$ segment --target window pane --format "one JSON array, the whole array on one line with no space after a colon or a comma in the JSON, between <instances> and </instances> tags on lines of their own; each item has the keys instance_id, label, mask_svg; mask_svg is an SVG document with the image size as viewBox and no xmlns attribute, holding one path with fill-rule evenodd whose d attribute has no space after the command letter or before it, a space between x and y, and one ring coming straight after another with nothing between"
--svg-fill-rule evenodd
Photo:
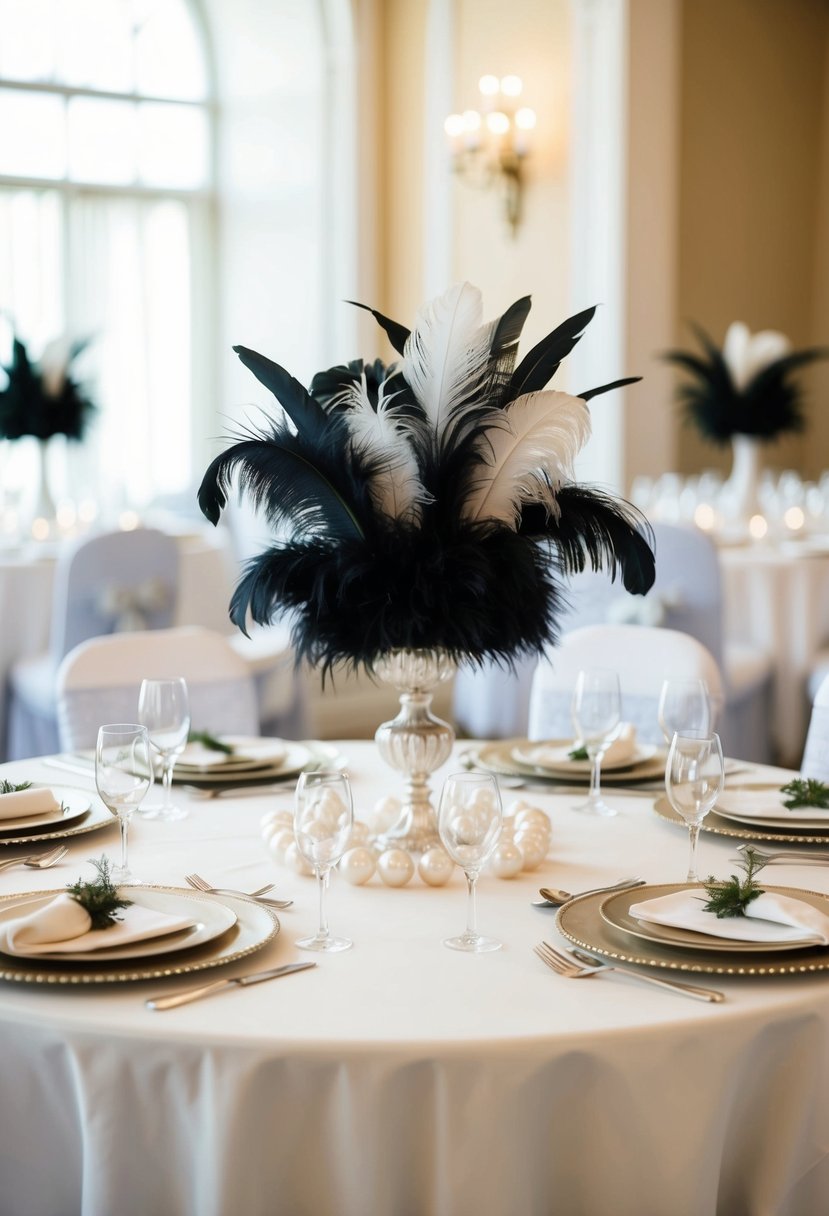
<instances>
[{"instance_id":1,"label":"window pane","mask_svg":"<svg viewBox=\"0 0 829 1216\"><path fill-rule=\"evenodd\" d=\"M72 180L121 185L134 183L136 176L136 116L134 103L82 97L74 97L69 101L69 175Z\"/></svg>"},{"instance_id":2,"label":"window pane","mask_svg":"<svg viewBox=\"0 0 829 1216\"><path fill-rule=\"evenodd\" d=\"M139 145L140 181L146 185L189 189L207 186L209 169L208 117L203 110L188 106L148 102L139 104Z\"/></svg>"},{"instance_id":3,"label":"window pane","mask_svg":"<svg viewBox=\"0 0 829 1216\"><path fill-rule=\"evenodd\" d=\"M207 81L201 40L186 6L176 0L166 0L162 3L145 0L146 13L136 24L136 79L139 92L153 96L196 101L207 97Z\"/></svg>"},{"instance_id":4,"label":"window pane","mask_svg":"<svg viewBox=\"0 0 829 1216\"><path fill-rule=\"evenodd\" d=\"M58 61L58 81L63 84L119 92L131 92L134 86L133 61L133 28L129 6L120 0L63 0L60 7L63 23Z\"/></svg>"},{"instance_id":5,"label":"window pane","mask_svg":"<svg viewBox=\"0 0 829 1216\"><path fill-rule=\"evenodd\" d=\"M0 0L0 76L10 80L37 82L47 82L52 79L55 65L56 17L54 0Z\"/></svg>"},{"instance_id":6,"label":"window pane","mask_svg":"<svg viewBox=\"0 0 829 1216\"><path fill-rule=\"evenodd\" d=\"M43 178L59 178L65 174L65 114L63 99L53 95L7 89L0 89L0 175Z\"/></svg>"}]
</instances>

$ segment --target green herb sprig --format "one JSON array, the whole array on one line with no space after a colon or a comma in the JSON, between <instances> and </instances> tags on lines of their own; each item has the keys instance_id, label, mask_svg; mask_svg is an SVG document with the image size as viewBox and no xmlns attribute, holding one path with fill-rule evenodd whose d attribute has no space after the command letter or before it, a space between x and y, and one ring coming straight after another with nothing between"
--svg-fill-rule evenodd
<instances>
[{"instance_id":1,"label":"green herb sprig","mask_svg":"<svg viewBox=\"0 0 829 1216\"><path fill-rule=\"evenodd\" d=\"M0 783L0 795L20 792L28 789L32 787L32 782L27 781L16 784L7 780L2 780Z\"/></svg>"},{"instance_id":2,"label":"green herb sprig","mask_svg":"<svg viewBox=\"0 0 829 1216\"><path fill-rule=\"evenodd\" d=\"M110 871L110 861L105 855L98 859L90 859L98 875L97 879L90 881L79 880L73 884L67 884L68 893L89 913L93 929L105 929L124 919L118 915L119 910L131 906L132 901L120 897L117 886L113 884Z\"/></svg>"},{"instance_id":3,"label":"green herb sprig","mask_svg":"<svg viewBox=\"0 0 829 1216\"><path fill-rule=\"evenodd\" d=\"M718 919L732 917L745 916L748 905L764 892L755 880L755 875L765 864L758 856L755 850L749 847L745 851L744 860L739 863L745 874L744 879L734 874L727 880L719 880L710 876L704 887L709 898L704 907L705 911L714 912Z\"/></svg>"},{"instance_id":4,"label":"green herb sprig","mask_svg":"<svg viewBox=\"0 0 829 1216\"><path fill-rule=\"evenodd\" d=\"M825 809L829 809L829 786L818 780L812 779L795 779L781 787L781 793L789 796L784 802L784 806L788 809L795 809L801 807L813 807Z\"/></svg>"},{"instance_id":5,"label":"green herb sprig","mask_svg":"<svg viewBox=\"0 0 829 1216\"><path fill-rule=\"evenodd\" d=\"M575 761L589 760L589 756L586 747L582 745L575 747L568 752L568 759Z\"/></svg>"},{"instance_id":6,"label":"green herb sprig","mask_svg":"<svg viewBox=\"0 0 829 1216\"><path fill-rule=\"evenodd\" d=\"M234 752L234 747L222 741L209 733L205 731L191 731L188 736L188 742L201 744L208 749L214 751L227 755L232 755Z\"/></svg>"}]
</instances>

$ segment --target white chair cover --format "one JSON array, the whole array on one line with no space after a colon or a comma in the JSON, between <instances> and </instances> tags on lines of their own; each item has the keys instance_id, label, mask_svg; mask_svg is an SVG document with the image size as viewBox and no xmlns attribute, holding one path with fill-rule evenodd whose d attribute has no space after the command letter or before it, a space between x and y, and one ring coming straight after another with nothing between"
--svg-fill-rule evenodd
<instances>
[{"instance_id":1,"label":"white chair cover","mask_svg":"<svg viewBox=\"0 0 829 1216\"><path fill-rule=\"evenodd\" d=\"M803 777L829 782L829 676L826 676L820 686L815 696L801 767L801 773Z\"/></svg>"},{"instance_id":2,"label":"white chair cover","mask_svg":"<svg viewBox=\"0 0 829 1216\"><path fill-rule=\"evenodd\" d=\"M539 663L532 684L529 718L529 737L534 740L573 737L574 731L571 715L572 696L579 671L591 667L606 667L618 671L622 696L622 719L636 725L638 739L644 743L665 743L658 721L658 702L663 680L667 678L704 680L713 698L722 696L722 682L718 666L711 655L696 639L673 630L633 625L593 625L577 629L565 635L559 648Z\"/></svg>"},{"instance_id":3,"label":"white chair cover","mask_svg":"<svg viewBox=\"0 0 829 1216\"><path fill-rule=\"evenodd\" d=\"M168 628L173 622L177 597L179 554L176 539L156 529L144 528L127 531L109 532L86 538L62 551L56 563L49 652L19 661L11 670L9 684L8 759L15 759L54 752L59 744L55 704L55 678L59 662L73 647L90 638L122 630Z\"/></svg>"},{"instance_id":4,"label":"white chair cover","mask_svg":"<svg viewBox=\"0 0 829 1216\"><path fill-rule=\"evenodd\" d=\"M177 629L118 634L92 639L75 648L62 662L57 674L57 706L60 746L64 751L94 747L98 729L106 721L137 721L139 687L143 679L184 677L188 686L193 729L244 735L258 735L259 723L255 682L244 660L237 655L226 637L206 629L190 627Z\"/></svg>"}]
</instances>

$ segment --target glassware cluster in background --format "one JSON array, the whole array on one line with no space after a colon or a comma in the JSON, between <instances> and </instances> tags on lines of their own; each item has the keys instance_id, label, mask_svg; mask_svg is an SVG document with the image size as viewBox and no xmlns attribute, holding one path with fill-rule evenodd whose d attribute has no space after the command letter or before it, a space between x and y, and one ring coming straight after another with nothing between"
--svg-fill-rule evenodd
<instances>
[{"instance_id":1,"label":"glassware cluster in background","mask_svg":"<svg viewBox=\"0 0 829 1216\"><path fill-rule=\"evenodd\" d=\"M806 537L825 537L829 543L829 471L822 473L818 481L805 481L796 470L773 471L765 469L760 478L759 499L763 514L755 539L769 541L791 540ZM718 471L708 470L698 475L687 477L675 472L668 472L655 479L644 476L635 477L631 489L630 500L654 522L694 524L716 536L726 523L724 508L725 480Z\"/></svg>"}]
</instances>

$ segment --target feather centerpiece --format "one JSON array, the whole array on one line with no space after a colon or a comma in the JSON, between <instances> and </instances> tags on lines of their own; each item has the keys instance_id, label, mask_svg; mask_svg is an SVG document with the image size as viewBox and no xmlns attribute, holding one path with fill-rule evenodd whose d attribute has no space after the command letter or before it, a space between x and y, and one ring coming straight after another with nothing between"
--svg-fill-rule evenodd
<instances>
[{"instance_id":1,"label":"feather centerpiece","mask_svg":"<svg viewBox=\"0 0 829 1216\"><path fill-rule=\"evenodd\" d=\"M793 352L786 337L774 331L763 331L753 334L741 322L734 322L728 329L721 350L701 327L693 326L703 354L669 350L663 357L686 373L687 379L680 384L677 395L687 417L707 440L720 444L726 443L736 435L752 436L763 442L772 441L784 433L802 430L804 425L802 391L792 375L800 368L818 359L829 356L829 349L816 347Z\"/></svg>"},{"instance_id":2,"label":"feather centerpiece","mask_svg":"<svg viewBox=\"0 0 829 1216\"><path fill-rule=\"evenodd\" d=\"M525 296L497 320L484 323L479 289L463 282L422 307L411 330L369 308L401 358L390 366L358 360L318 373L307 390L277 364L245 347L235 347L240 359L278 400L281 410L258 427L244 429L208 467L197 496L203 513L215 525L224 509L233 479L280 534L273 544L248 562L231 600L230 619L245 632L248 619L268 625L278 613L290 613L296 654L327 671L338 663L372 669L383 657L397 650L438 650L457 661L511 663L554 642L562 599L561 576L590 566L620 572L628 591L645 595L654 581L654 562L647 522L627 503L574 481L573 461L590 434L589 398L639 378L621 380L575 397L546 387L561 362L580 339L595 310L588 309L559 326L517 363L518 341L531 304Z\"/></svg>"},{"instance_id":3,"label":"feather centerpiece","mask_svg":"<svg viewBox=\"0 0 829 1216\"><path fill-rule=\"evenodd\" d=\"M3 368L7 382L0 390L0 438L15 440L29 435L43 441L61 433L71 440L81 440L96 408L69 373L73 363L88 346L89 338L68 343L60 339L48 345L44 350L39 364L32 361L23 342L14 335L11 363Z\"/></svg>"}]
</instances>

